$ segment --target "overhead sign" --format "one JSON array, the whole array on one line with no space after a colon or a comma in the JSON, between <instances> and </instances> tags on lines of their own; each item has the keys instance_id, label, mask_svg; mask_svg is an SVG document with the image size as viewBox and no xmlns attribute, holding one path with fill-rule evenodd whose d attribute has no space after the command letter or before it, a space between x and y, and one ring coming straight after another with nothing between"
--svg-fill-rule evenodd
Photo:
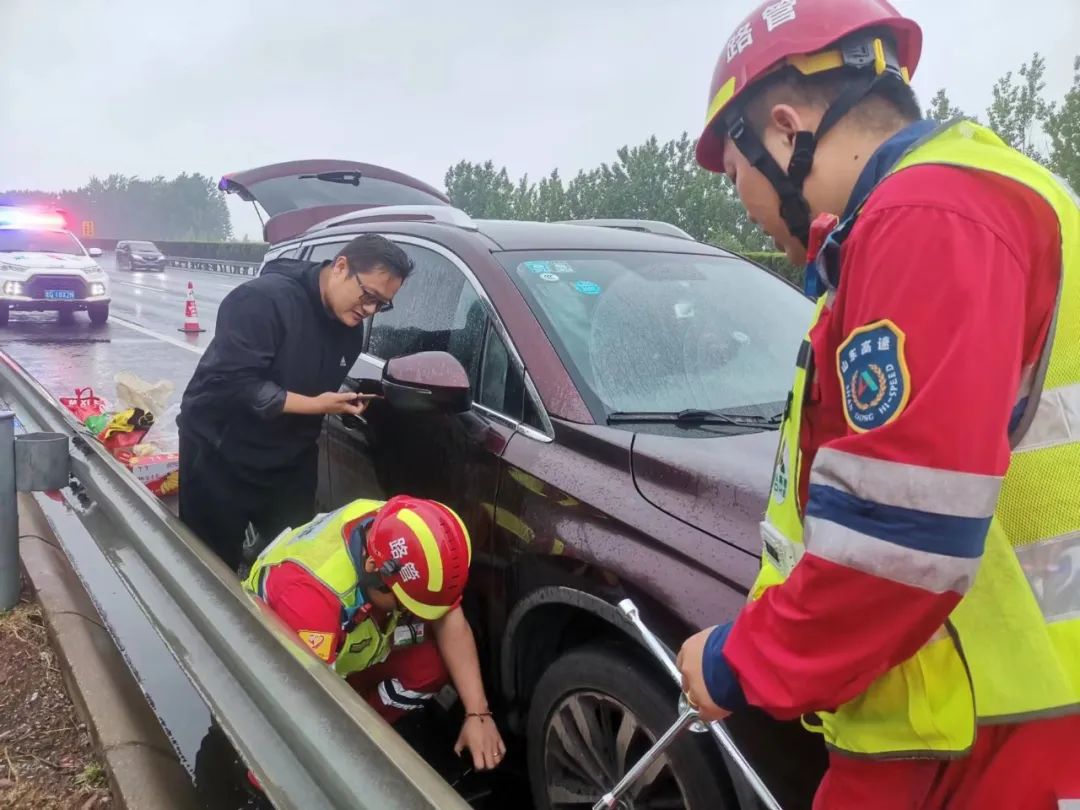
<instances>
[{"instance_id":1,"label":"overhead sign","mask_svg":"<svg viewBox=\"0 0 1080 810\"><path fill-rule=\"evenodd\" d=\"M91 220L84 220L81 224L81 233L83 237L92 238L95 234L94 222Z\"/></svg>"}]
</instances>

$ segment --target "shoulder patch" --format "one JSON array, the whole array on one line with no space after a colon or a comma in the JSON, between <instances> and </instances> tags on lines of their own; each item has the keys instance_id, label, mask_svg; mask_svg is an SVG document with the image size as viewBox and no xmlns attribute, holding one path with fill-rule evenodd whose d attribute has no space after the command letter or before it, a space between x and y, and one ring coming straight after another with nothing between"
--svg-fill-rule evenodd
<instances>
[{"instance_id":1,"label":"shoulder patch","mask_svg":"<svg viewBox=\"0 0 1080 810\"><path fill-rule=\"evenodd\" d=\"M322 660L329 661L332 651L333 635L329 633L301 630L298 634L305 644L311 648Z\"/></svg>"},{"instance_id":2,"label":"shoulder patch","mask_svg":"<svg viewBox=\"0 0 1080 810\"><path fill-rule=\"evenodd\" d=\"M854 330L837 350L837 370L843 389L845 417L850 427L857 432L863 432L889 424L901 414L908 403L910 392L910 376L905 357L905 333L890 320L880 320Z\"/></svg>"}]
</instances>

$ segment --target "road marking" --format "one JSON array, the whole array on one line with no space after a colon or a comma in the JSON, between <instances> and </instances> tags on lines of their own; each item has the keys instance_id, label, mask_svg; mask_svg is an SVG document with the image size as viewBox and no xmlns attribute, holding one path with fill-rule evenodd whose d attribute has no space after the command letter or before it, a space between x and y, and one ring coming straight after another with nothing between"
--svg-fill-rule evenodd
<instances>
[{"instance_id":1,"label":"road marking","mask_svg":"<svg viewBox=\"0 0 1080 810\"><path fill-rule=\"evenodd\" d=\"M201 356L205 352L205 347L196 346L176 338L153 331L142 326L114 315L110 317L110 323L114 323L135 331L197 354Z\"/></svg>"}]
</instances>

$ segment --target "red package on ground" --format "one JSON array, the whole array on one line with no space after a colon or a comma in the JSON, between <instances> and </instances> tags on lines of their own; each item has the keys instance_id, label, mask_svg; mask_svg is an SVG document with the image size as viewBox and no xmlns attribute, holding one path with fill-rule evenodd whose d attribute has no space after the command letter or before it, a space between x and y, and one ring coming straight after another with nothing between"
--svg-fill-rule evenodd
<instances>
[{"instance_id":1,"label":"red package on ground","mask_svg":"<svg viewBox=\"0 0 1080 810\"><path fill-rule=\"evenodd\" d=\"M136 477L140 481L158 497L168 497L178 493L179 453L164 453L152 455L139 456L127 449L122 449L114 454Z\"/></svg>"},{"instance_id":2,"label":"red package on ground","mask_svg":"<svg viewBox=\"0 0 1080 810\"><path fill-rule=\"evenodd\" d=\"M75 390L73 397L63 397L59 398L60 403L72 413L79 422L84 422L88 417L101 415L105 411L107 404L105 400L95 395L92 387L85 387Z\"/></svg>"},{"instance_id":3,"label":"red package on ground","mask_svg":"<svg viewBox=\"0 0 1080 810\"><path fill-rule=\"evenodd\" d=\"M115 457L118 451L133 447L142 443L148 431L144 429L137 429L126 433L122 432L114 433L103 438L99 434L98 439Z\"/></svg>"}]
</instances>

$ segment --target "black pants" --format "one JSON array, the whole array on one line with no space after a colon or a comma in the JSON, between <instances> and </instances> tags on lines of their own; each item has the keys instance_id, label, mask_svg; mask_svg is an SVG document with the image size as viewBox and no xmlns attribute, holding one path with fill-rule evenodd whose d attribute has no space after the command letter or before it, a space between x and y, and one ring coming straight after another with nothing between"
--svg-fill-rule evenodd
<instances>
[{"instance_id":1,"label":"black pants","mask_svg":"<svg viewBox=\"0 0 1080 810\"><path fill-rule=\"evenodd\" d=\"M179 518L197 535L231 568L236 570L245 562L243 546L246 526L253 524L265 545L286 528L294 528L311 520L315 514L318 450L316 445L294 468L276 471L259 482L248 472L242 475L211 447L180 431Z\"/></svg>"}]
</instances>

